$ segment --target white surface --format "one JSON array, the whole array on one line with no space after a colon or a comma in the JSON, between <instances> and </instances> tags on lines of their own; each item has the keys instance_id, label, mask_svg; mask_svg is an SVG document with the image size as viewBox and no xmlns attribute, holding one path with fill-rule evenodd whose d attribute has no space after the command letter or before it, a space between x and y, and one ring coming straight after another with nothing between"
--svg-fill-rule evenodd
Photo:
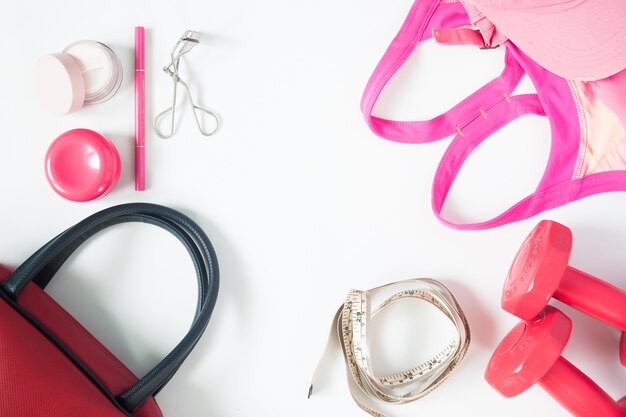
<instances>
[{"instance_id":1,"label":"white surface","mask_svg":"<svg viewBox=\"0 0 626 417\"><path fill-rule=\"evenodd\" d=\"M501 286L510 262L526 234L542 218L553 218L573 228L575 241L571 264L625 287L626 193L594 196L516 224L481 232L457 232L441 226L430 211L430 189L434 170L449 141L411 147L381 140L368 130L359 111L359 100L369 75L405 17L411 2L270 0L261 2L169 1L39 2L7 2L0 17L0 31L5 61L0 70L3 131L0 141L0 189L2 193L0 255L2 262L15 266L65 227L102 208L129 201L148 201L173 206L197 220L211 237L219 257L223 283L214 316L195 352L157 399L166 417L364 415L351 400L340 360L333 360L324 383L310 400L305 399L309 381L323 348L332 316L350 287L365 289L398 279L426 276L441 280L454 291L470 322L474 337L466 360L449 381L424 399L408 405L382 408L393 415L565 416L569 415L537 386L514 399L503 399L482 380L485 366L500 338L518 321L499 308ZM84 247L53 282L49 291L137 373L145 372L179 340L191 319L195 301L194 278L183 248L164 232L134 224L107 231ZM501 130L475 152L462 171L446 208L449 217L480 220L501 210L536 187L549 151L549 128L545 119L526 117ZM170 50L185 29L196 29L205 35L182 65L184 75L193 74L191 89L202 104L216 110L223 118L223 128L210 140L198 134L188 107L182 113L176 136L168 142L147 136L147 192L136 193L133 186L133 27L141 24L147 27L147 120L170 103L171 84L160 68L167 64ZM500 72L503 50L479 51L471 47L439 47L429 44L420 47L383 95L377 111L387 116L420 118L436 115ZM33 65L42 54L58 51L79 39L95 39L111 46L123 62L125 79L119 93L109 101L60 118L49 115L38 105L33 88ZM47 147L59 133L77 127L93 128L111 139L120 150L123 166L121 181L111 194L96 202L78 204L60 199L44 182L43 159ZM622 397L626 374L617 361L617 331L564 307L575 323L574 337L564 354L616 398ZM392 357L380 361L393 366L410 364L406 346L401 341L377 349ZM411 335L407 342L416 347L420 340Z\"/></svg>"}]
</instances>

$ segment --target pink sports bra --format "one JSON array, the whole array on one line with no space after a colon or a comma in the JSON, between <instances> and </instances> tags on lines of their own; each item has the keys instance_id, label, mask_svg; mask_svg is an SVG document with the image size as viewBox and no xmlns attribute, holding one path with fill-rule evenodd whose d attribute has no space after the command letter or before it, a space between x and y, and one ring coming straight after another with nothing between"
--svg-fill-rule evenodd
<instances>
[{"instance_id":1,"label":"pink sports bra","mask_svg":"<svg viewBox=\"0 0 626 417\"><path fill-rule=\"evenodd\" d=\"M567 80L547 71L529 58L511 42L503 39L492 26L482 18L478 22L469 5L467 10L461 2L454 0L415 0L408 16L369 80L361 102L361 109L372 131L383 138L404 143L425 143L455 135L439 164L432 188L432 205L434 213L442 223L452 228L473 230L491 228L530 217L541 212L596 193L626 190L626 69L604 80L586 82ZM442 218L441 212L448 193L462 165L473 149L494 132L523 114L534 114L548 117L551 129L551 151L542 179L534 192L494 218L483 222L460 224ZM486 46L502 42L506 49L504 70L499 76L443 114L426 121L396 121L374 116L372 112L379 95L388 81L407 59L417 44L433 36L433 30L444 43L472 43ZM536 87L537 94L511 94L525 72ZM472 23L482 28L480 33L467 27Z\"/></svg>"}]
</instances>

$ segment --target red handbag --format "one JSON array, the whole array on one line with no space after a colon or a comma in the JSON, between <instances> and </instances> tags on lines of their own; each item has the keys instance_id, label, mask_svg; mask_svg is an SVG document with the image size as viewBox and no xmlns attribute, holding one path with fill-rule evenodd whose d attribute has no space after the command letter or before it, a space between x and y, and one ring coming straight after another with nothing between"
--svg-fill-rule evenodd
<instances>
[{"instance_id":1,"label":"red handbag","mask_svg":"<svg viewBox=\"0 0 626 417\"><path fill-rule=\"evenodd\" d=\"M198 341L207 325L215 305L219 282L219 275L217 259L209 239L198 225L182 214L166 207L144 203L133 203L113 207L94 214L58 235L35 253L14 271L0 264L0 387L0 417L159 417L163 415L153 398L171 378ZM44 288L67 259L80 245L100 230L123 222L140 222L149 223L165 229L177 237L186 247L194 264L198 281L198 305L192 326L179 344L167 356L142 378L138 378L66 311L44 292Z\"/></svg>"}]
</instances>

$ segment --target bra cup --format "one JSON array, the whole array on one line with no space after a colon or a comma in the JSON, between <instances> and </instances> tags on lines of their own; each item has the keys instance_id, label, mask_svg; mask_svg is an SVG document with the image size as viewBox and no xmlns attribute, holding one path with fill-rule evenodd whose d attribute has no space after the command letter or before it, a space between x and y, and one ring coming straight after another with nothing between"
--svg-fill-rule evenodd
<instances>
[{"instance_id":1,"label":"bra cup","mask_svg":"<svg viewBox=\"0 0 626 417\"><path fill-rule=\"evenodd\" d=\"M626 99L626 69L608 78L596 81L570 81L570 85L582 109L582 120L585 131L581 143L581 151L574 178L579 178L596 173L626 169Z\"/></svg>"}]
</instances>

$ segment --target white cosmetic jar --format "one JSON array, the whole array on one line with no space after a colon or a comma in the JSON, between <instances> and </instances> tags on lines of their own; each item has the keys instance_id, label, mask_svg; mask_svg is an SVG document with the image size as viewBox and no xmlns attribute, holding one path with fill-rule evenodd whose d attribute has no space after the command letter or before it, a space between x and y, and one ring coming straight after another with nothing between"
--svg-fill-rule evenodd
<instances>
[{"instance_id":1,"label":"white cosmetic jar","mask_svg":"<svg viewBox=\"0 0 626 417\"><path fill-rule=\"evenodd\" d=\"M122 83L123 73L121 62L115 53L108 46L96 41L83 40L72 43L61 52L45 55L37 62L35 76L36 89L42 104L50 113L62 115L78 110L85 104L95 104L103 102L111 98L119 89Z\"/></svg>"}]
</instances>

